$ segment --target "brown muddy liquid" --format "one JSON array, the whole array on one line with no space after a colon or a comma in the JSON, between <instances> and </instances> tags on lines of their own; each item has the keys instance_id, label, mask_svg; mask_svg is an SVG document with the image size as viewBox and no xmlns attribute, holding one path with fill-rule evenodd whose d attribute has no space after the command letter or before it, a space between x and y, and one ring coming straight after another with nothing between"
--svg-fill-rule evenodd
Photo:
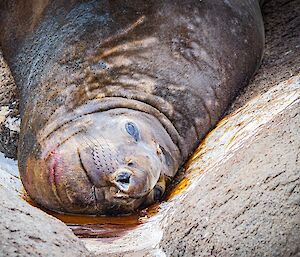
<instances>
[{"instance_id":1,"label":"brown muddy liquid","mask_svg":"<svg viewBox=\"0 0 300 257\"><path fill-rule=\"evenodd\" d=\"M111 239L119 237L125 234L129 231L135 228L139 225L144 223L150 217L156 214L159 210L159 204L155 204L148 208L140 211L134 214L126 216L103 216L81 215L62 214L49 210L45 209L37 204L24 192L23 197L28 203L42 210L50 215L55 217L63 222L72 230L74 234L80 238L92 238Z\"/></svg>"},{"instance_id":2,"label":"brown muddy liquid","mask_svg":"<svg viewBox=\"0 0 300 257\"><path fill-rule=\"evenodd\" d=\"M115 238L124 235L125 233L143 223L140 215L136 214L128 216L111 217L105 216L85 216L61 214L47 211L48 213L64 222L73 232L77 236L80 238Z\"/></svg>"}]
</instances>

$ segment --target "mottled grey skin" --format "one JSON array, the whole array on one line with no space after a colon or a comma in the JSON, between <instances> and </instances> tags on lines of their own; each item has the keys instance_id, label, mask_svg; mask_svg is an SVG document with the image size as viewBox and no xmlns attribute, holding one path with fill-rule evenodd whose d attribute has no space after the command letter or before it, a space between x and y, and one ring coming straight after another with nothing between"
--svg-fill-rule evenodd
<instances>
[{"instance_id":1,"label":"mottled grey skin","mask_svg":"<svg viewBox=\"0 0 300 257\"><path fill-rule=\"evenodd\" d=\"M150 1L48 1L26 1L17 0L1 2L1 42L4 53L10 65L21 95L21 112L22 120L18 158L22 181L29 195L38 203L50 209L63 212L104 214L109 213L127 213L152 203L160 198L165 189L166 182L175 175L178 168L196 148L200 141L215 125L238 92L246 85L260 63L263 50L264 36L262 19L258 1L254 0Z\"/></svg>"}]
</instances>

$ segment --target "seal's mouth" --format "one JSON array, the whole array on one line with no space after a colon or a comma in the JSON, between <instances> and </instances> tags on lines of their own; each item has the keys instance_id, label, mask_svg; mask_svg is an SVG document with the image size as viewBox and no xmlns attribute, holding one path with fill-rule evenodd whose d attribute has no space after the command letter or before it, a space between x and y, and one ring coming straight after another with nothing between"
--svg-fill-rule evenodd
<instances>
[{"instance_id":1,"label":"seal's mouth","mask_svg":"<svg viewBox=\"0 0 300 257\"><path fill-rule=\"evenodd\" d=\"M106 151L105 147L102 147L101 153L94 154L95 149L91 150L83 150L77 149L78 157L81 169L85 174L92 186L98 188L106 186L107 187L114 187L114 189L111 193L110 197L121 199L138 199L146 196L154 187L159 178L160 170L156 172L150 172L148 171L136 162L135 164L131 161L126 165L123 159L127 158L121 158L118 160L114 160L108 156L110 155L110 150ZM158 161L149 155L148 155L148 160ZM150 161L146 162L149 166L153 166ZM152 177L152 173L158 174L157 177ZM142 161L142 156L138 156L141 163ZM117 153L118 156L121 156L121 153Z\"/></svg>"},{"instance_id":2,"label":"seal's mouth","mask_svg":"<svg viewBox=\"0 0 300 257\"><path fill-rule=\"evenodd\" d=\"M114 184L116 187L116 191L115 193L111 193L114 198L123 200L130 199L140 198L142 196L131 196L127 193L129 188L130 176L131 172L129 173L123 174L125 173L121 173L115 177L116 178L112 180L111 184ZM95 189L98 187L94 185L89 176L89 173L84 165L79 149L77 149L77 152L80 165L81 168L86 175L86 176L89 180L93 188ZM95 199L97 199L96 192L95 194L95 190L94 189ZM111 185L106 186L109 187L111 187Z\"/></svg>"}]
</instances>

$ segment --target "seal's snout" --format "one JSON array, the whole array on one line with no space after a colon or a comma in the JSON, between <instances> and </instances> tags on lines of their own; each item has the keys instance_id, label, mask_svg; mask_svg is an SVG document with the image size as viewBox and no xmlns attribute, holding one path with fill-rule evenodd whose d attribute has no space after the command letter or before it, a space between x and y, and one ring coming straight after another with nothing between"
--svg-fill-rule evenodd
<instances>
[{"instance_id":1,"label":"seal's snout","mask_svg":"<svg viewBox=\"0 0 300 257\"><path fill-rule=\"evenodd\" d=\"M126 169L123 169L118 172L117 173L115 177L114 182L119 189L125 192L127 192L129 189L131 180L132 172Z\"/></svg>"},{"instance_id":2,"label":"seal's snout","mask_svg":"<svg viewBox=\"0 0 300 257\"><path fill-rule=\"evenodd\" d=\"M116 187L118 191L118 193L114 196L118 198L123 197L125 193L128 197L134 198L138 198L142 197L148 193L152 188L152 186L150 182L149 184L149 179L146 172L144 170L134 169L130 169L126 167L121 167L112 175L112 179L111 181Z\"/></svg>"}]
</instances>

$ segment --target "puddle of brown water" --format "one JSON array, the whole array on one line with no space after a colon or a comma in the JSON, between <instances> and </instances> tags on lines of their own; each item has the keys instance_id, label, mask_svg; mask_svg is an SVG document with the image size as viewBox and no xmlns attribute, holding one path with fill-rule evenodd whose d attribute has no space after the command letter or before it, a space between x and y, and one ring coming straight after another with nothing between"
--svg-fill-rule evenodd
<instances>
[{"instance_id":1,"label":"puddle of brown water","mask_svg":"<svg viewBox=\"0 0 300 257\"><path fill-rule=\"evenodd\" d=\"M148 218L149 218L156 214L159 210L159 204L156 204L146 209L140 211L134 214L126 216L104 216L82 215L75 215L58 213L50 210L45 209L34 202L24 190L22 198L32 205L42 210L48 214L55 217L63 222L72 230L74 234L80 238L111 238L111 239L119 237L125 234L129 231L146 222Z\"/></svg>"},{"instance_id":2,"label":"puddle of brown water","mask_svg":"<svg viewBox=\"0 0 300 257\"><path fill-rule=\"evenodd\" d=\"M53 213L52 215L64 222L72 230L74 234L80 238L114 238L119 237L125 234L130 230L133 229L143 222L137 214L128 216L120 217L112 217L100 216L98 217L94 216L88 217L90 216L74 216L62 214Z\"/></svg>"}]
</instances>

